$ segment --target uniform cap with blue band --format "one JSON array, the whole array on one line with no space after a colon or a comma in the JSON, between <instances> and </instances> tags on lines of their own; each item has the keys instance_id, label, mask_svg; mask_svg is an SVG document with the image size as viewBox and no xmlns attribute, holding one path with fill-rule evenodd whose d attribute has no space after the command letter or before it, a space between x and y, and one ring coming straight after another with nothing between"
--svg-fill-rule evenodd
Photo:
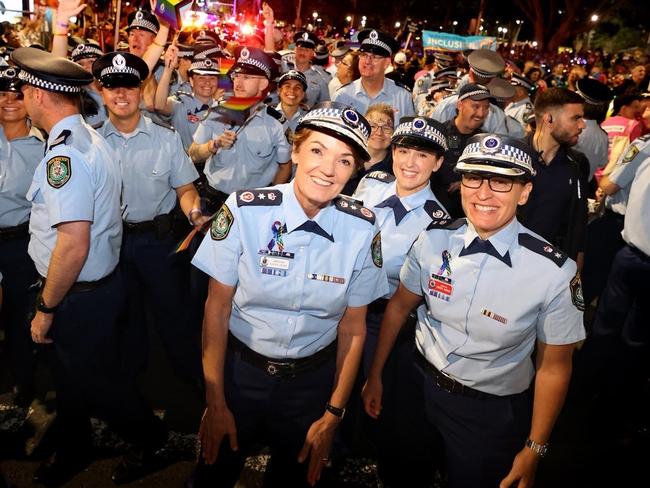
<instances>
[{"instance_id":1,"label":"uniform cap with blue band","mask_svg":"<svg viewBox=\"0 0 650 488\"><path fill-rule=\"evenodd\" d=\"M505 68L505 62L502 56L496 52L488 49L477 49L470 53L467 59L471 69L477 75L484 78L493 78L500 74Z\"/></svg>"},{"instance_id":2,"label":"uniform cap with blue band","mask_svg":"<svg viewBox=\"0 0 650 488\"><path fill-rule=\"evenodd\" d=\"M278 86L282 86L286 82L290 80L296 80L300 82L303 88L303 90L307 90L307 80L304 74L296 70L289 70L289 71L281 75L277 82Z\"/></svg>"},{"instance_id":3,"label":"uniform cap with blue band","mask_svg":"<svg viewBox=\"0 0 650 488\"><path fill-rule=\"evenodd\" d=\"M20 92L20 87L23 83L20 79L18 75L20 69L13 67L2 67L0 70L0 91L9 92Z\"/></svg>"},{"instance_id":4,"label":"uniform cap with blue band","mask_svg":"<svg viewBox=\"0 0 650 488\"><path fill-rule=\"evenodd\" d=\"M272 79L272 72L275 68L275 63L269 54L258 48L245 46L237 48L235 53L236 63L230 70L229 75L239 73L249 74L253 75L264 76L268 79Z\"/></svg>"},{"instance_id":5,"label":"uniform cap with blue band","mask_svg":"<svg viewBox=\"0 0 650 488\"><path fill-rule=\"evenodd\" d=\"M145 62L139 57L129 53L113 52L105 55L99 58L93 63L92 72L95 77L103 86L108 88L125 87L137 87L146 79L149 74L149 69Z\"/></svg>"},{"instance_id":6,"label":"uniform cap with blue band","mask_svg":"<svg viewBox=\"0 0 650 488\"><path fill-rule=\"evenodd\" d=\"M128 18L129 26L125 29L128 32L133 29L138 29L147 31L157 35L159 28L159 22L155 15L148 11L139 9L136 11L131 13Z\"/></svg>"},{"instance_id":7,"label":"uniform cap with blue band","mask_svg":"<svg viewBox=\"0 0 650 488\"><path fill-rule=\"evenodd\" d=\"M26 84L34 86L48 91L62 93L80 93L83 86L90 84L93 80L92 74L86 71L79 65L69 60L54 55L54 54L30 47L23 47L13 51L11 58L20 69L18 73L19 79Z\"/></svg>"},{"instance_id":8,"label":"uniform cap with blue band","mask_svg":"<svg viewBox=\"0 0 650 488\"><path fill-rule=\"evenodd\" d=\"M391 139L391 144L410 146L421 148L427 148L443 153L448 149L447 136L447 132L443 124L433 119L425 117L402 117Z\"/></svg>"},{"instance_id":9,"label":"uniform cap with blue band","mask_svg":"<svg viewBox=\"0 0 650 488\"><path fill-rule=\"evenodd\" d=\"M522 177L533 178L536 173L532 165L534 152L527 144L513 137L488 133L473 135L469 140L459 159L455 168L456 172L484 173L510 177Z\"/></svg>"},{"instance_id":10,"label":"uniform cap with blue band","mask_svg":"<svg viewBox=\"0 0 650 488\"><path fill-rule=\"evenodd\" d=\"M295 46L297 46L314 49L318 41L318 39L313 33L305 31L300 31L295 34L293 38Z\"/></svg>"},{"instance_id":11,"label":"uniform cap with blue band","mask_svg":"<svg viewBox=\"0 0 650 488\"><path fill-rule=\"evenodd\" d=\"M361 44L359 50L361 52L369 52L382 57L391 57L397 50L399 46L396 40L388 34L374 29L367 29L360 32L357 38Z\"/></svg>"},{"instance_id":12,"label":"uniform cap with blue band","mask_svg":"<svg viewBox=\"0 0 650 488\"><path fill-rule=\"evenodd\" d=\"M219 75L219 66L216 61L209 58L198 58L194 57L192 61L190 66L188 69L188 74L191 75L197 74L198 75L210 75L215 76Z\"/></svg>"},{"instance_id":13,"label":"uniform cap with blue band","mask_svg":"<svg viewBox=\"0 0 650 488\"><path fill-rule=\"evenodd\" d=\"M368 138L370 134L370 126L367 120L354 108L335 102L324 102L317 105L300 119L296 131L304 127L327 133L334 137L343 139L354 147L364 161L368 161L370 157L367 146Z\"/></svg>"},{"instance_id":14,"label":"uniform cap with blue band","mask_svg":"<svg viewBox=\"0 0 650 488\"><path fill-rule=\"evenodd\" d=\"M74 49L71 54L70 59L75 62L84 59L97 58L105 54L104 53L100 46L92 43L85 44L78 44Z\"/></svg>"},{"instance_id":15,"label":"uniform cap with blue band","mask_svg":"<svg viewBox=\"0 0 650 488\"><path fill-rule=\"evenodd\" d=\"M513 73L510 82L512 85L519 86L523 87L529 91L533 89L533 82L529 79L524 76L517 73Z\"/></svg>"}]
</instances>

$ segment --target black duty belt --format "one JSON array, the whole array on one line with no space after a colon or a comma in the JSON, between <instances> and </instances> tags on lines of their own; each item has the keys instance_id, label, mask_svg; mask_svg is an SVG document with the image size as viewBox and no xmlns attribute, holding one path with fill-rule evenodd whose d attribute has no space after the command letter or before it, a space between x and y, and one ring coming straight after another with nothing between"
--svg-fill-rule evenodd
<instances>
[{"instance_id":1,"label":"black duty belt","mask_svg":"<svg viewBox=\"0 0 650 488\"><path fill-rule=\"evenodd\" d=\"M0 227L0 241L7 241L20 238L27 237L29 234L29 222L26 222L17 226L9 227Z\"/></svg>"},{"instance_id":2,"label":"black duty belt","mask_svg":"<svg viewBox=\"0 0 650 488\"><path fill-rule=\"evenodd\" d=\"M416 347L414 353L416 363L420 365L432 378L438 387L450 393L458 394L473 398L498 398L498 396L489 393L483 392L467 386L457 381L451 377L440 371L425 358Z\"/></svg>"},{"instance_id":3,"label":"black duty belt","mask_svg":"<svg viewBox=\"0 0 650 488\"><path fill-rule=\"evenodd\" d=\"M93 290L99 287L107 282L111 279L115 272L114 270L106 276L100 279L95 281L83 282L75 282L70 288L67 293L68 295L70 294L88 292ZM41 284L41 289L45 287L46 282L46 278L42 277L40 278Z\"/></svg>"},{"instance_id":4,"label":"black duty belt","mask_svg":"<svg viewBox=\"0 0 650 488\"><path fill-rule=\"evenodd\" d=\"M140 233L153 232L155 229L155 223L152 221L147 221L135 223L131 223L124 221L123 224L123 229L125 233Z\"/></svg>"},{"instance_id":5,"label":"black duty belt","mask_svg":"<svg viewBox=\"0 0 650 488\"><path fill-rule=\"evenodd\" d=\"M271 376L290 378L306 372L313 370L322 365L335 356L337 348L337 340L334 341L323 349L308 357L295 359L280 359L270 358L256 352L251 349L231 334L229 332L228 341L229 347L244 361L264 371Z\"/></svg>"}]
</instances>

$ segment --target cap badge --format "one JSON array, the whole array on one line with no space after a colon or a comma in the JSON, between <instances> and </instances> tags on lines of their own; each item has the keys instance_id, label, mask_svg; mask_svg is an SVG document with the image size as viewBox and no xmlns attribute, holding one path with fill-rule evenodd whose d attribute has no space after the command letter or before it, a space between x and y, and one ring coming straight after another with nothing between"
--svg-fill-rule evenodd
<instances>
[{"instance_id":1,"label":"cap badge","mask_svg":"<svg viewBox=\"0 0 650 488\"><path fill-rule=\"evenodd\" d=\"M76 49L78 52L82 52L85 48L85 45L83 44L79 44Z\"/></svg>"},{"instance_id":2,"label":"cap badge","mask_svg":"<svg viewBox=\"0 0 650 488\"><path fill-rule=\"evenodd\" d=\"M495 136L489 136L484 139L481 143L482 152L488 153L489 154L493 154L499 151L501 146L501 139Z\"/></svg>"},{"instance_id":3,"label":"cap badge","mask_svg":"<svg viewBox=\"0 0 650 488\"><path fill-rule=\"evenodd\" d=\"M308 41L309 40L309 36L307 32L305 32L304 34L303 32L302 38L304 41Z\"/></svg>"},{"instance_id":4,"label":"cap badge","mask_svg":"<svg viewBox=\"0 0 650 488\"><path fill-rule=\"evenodd\" d=\"M342 113L342 118L343 122L353 128L357 128L359 124L359 117L358 113L354 110L347 108Z\"/></svg>"},{"instance_id":5,"label":"cap badge","mask_svg":"<svg viewBox=\"0 0 650 488\"><path fill-rule=\"evenodd\" d=\"M161 13L164 13L165 11L165 5L164 3L160 3L160 7L159 8Z\"/></svg>"},{"instance_id":6,"label":"cap badge","mask_svg":"<svg viewBox=\"0 0 650 488\"><path fill-rule=\"evenodd\" d=\"M13 68L7 68L3 73L3 77L10 78L15 78L17 74L15 69Z\"/></svg>"},{"instance_id":7,"label":"cap badge","mask_svg":"<svg viewBox=\"0 0 650 488\"><path fill-rule=\"evenodd\" d=\"M199 36L197 37L206 37L206 34L204 30L202 30L199 32Z\"/></svg>"},{"instance_id":8,"label":"cap badge","mask_svg":"<svg viewBox=\"0 0 650 488\"><path fill-rule=\"evenodd\" d=\"M141 21L144 17L144 14L142 10L138 10L135 15L135 20Z\"/></svg>"},{"instance_id":9,"label":"cap badge","mask_svg":"<svg viewBox=\"0 0 650 488\"><path fill-rule=\"evenodd\" d=\"M376 41L379 37L379 36L377 32L378 31L372 30L369 35L369 38L374 41Z\"/></svg>"},{"instance_id":10,"label":"cap badge","mask_svg":"<svg viewBox=\"0 0 650 488\"><path fill-rule=\"evenodd\" d=\"M241 50L240 55L240 59L245 60L249 59L250 55L250 54L249 50L245 47Z\"/></svg>"},{"instance_id":11,"label":"cap badge","mask_svg":"<svg viewBox=\"0 0 650 488\"><path fill-rule=\"evenodd\" d=\"M212 67L213 63L211 59L205 59L204 61L204 65L207 69L208 68Z\"/></svg>"},{"instance_id":12,"label":"cap badge","mask_svg":"<svg viewBox=\"0 0 650 488\"><path fill-rule=\"evenodd\" d=\"M118 54L113 58L112 63L115 69L122 71L125 69L126 65L126 60L123 55L119 54Z\"/></svg>"},{"instance_id":13,"label":"cap badge","mask_svg":"<svg viewBox=\"0 0 650 488\"><path fill-rule=\"evenodd\" d=\"M424 130L426 127L426 121L420 118L415 118L412 123L412 126L414 130L419 132L420 131Z\"/></svg>"}]
</instances>

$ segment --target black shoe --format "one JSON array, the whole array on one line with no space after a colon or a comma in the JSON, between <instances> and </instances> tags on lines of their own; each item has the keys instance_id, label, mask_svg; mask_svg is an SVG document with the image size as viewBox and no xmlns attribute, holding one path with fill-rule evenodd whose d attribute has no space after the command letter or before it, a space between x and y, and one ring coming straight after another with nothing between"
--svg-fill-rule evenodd
<instances>
[{"instance_id":1,"label":"black shoe","mask_svg":"<svg viewBox=\"0 0 650 488\"><path fill-rule=\"evenodd\" d=\"M37 468L33 476L33 482L53 487L62 485L69 481L79 473L86 469L91 464L92 460L87 454L81 454L77 456L68 455L62 456L54 454Z\"/></svg>"},{"instance_id":2,"label":"black shoe","mask_svg":"<svg viewBox=\"0 0 650 488\"><path fill-rule=\"evenodd\" d=\"M164 468L172 463L169 453L164 448L155 451L151 450L133 449L128 452L114 469L112 473L111 478L115 484L120 485L135 481Z\"/></svg>"}]
</instances>

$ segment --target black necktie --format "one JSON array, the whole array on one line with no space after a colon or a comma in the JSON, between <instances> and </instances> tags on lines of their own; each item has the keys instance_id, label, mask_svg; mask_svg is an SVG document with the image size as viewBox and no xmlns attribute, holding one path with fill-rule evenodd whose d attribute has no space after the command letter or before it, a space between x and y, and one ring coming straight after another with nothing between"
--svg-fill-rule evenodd
<instances>
[{"instance_id":1,"label":"black necktie","mask_svg":"<svg viewBox=\"0 0 650 488\"><path fill-rule=\"evenodd\" d=\"M512 267L510 258L508 252L502 257L489 240L483 240L478 237L475 237L468 247L462 249L458 256L470 255L477 253L483 253L488 254L498 259L510 267Z\"/></svg>"},{"instance_id":2,"label":"black necktie","mask_svg":"<svg viewBox=\"0 0 650 488\"><path fill-rule=\"evenodd\" d=\"M319 224L312 220L308 220L295 229L295 231L300 230L317 234L333 242L335 241L332 235L328 234L325 230L321 228Z\"/></svg>"},{"instance_id":3,"label":"black necktie","mask_svg":"<svg viewBox=\"0 0 650 488\"><path fill-rule=\"evenodd\" d=\"M399 225L402 219L406 216L408 212L397 196L393 195L376 206L376 208L380 208L389 207L393 209L394 216L396 225Z\"/></svg>"}]
</instances>

